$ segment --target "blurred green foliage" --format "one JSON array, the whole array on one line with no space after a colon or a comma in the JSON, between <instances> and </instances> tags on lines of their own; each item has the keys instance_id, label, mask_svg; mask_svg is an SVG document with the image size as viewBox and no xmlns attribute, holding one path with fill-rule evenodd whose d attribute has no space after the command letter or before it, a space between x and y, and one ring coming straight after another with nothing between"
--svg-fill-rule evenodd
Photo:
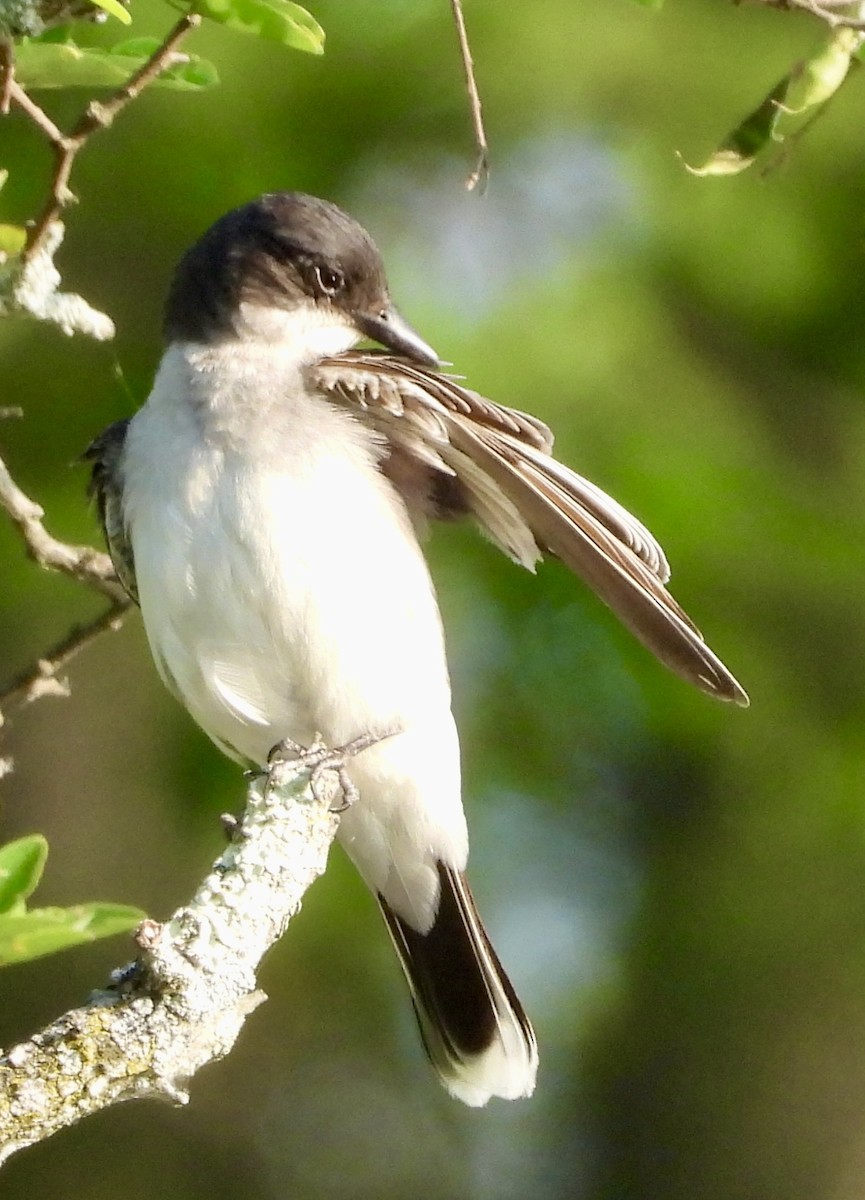
<instances>
[{"instance_id":1,"label":"blurred green foliage","mask_svg":"<svg viewBox=\"0 0 865 1200\"><path fill-rule=\"evenodd\" d=\"M384 250L401 310L477 389L543 416L557 430L559 454L643 517L669 551L675 593L753 696L748 713L718 706L663 672L557 564L524 574L465 529L436 530L429 548L449 636L478 898L538 1031L542 1068L534 1100L468 1112L441 1093L422 1061L396 967L370 900L339 856L264 971L269 996L230 1059L196 1079L187 1112L125 1106L13 1159L3 1177L7 1200L44 1191L63 1200L261 1198L592 1198L858 1200L865 1146L865 622L862 604L865 472L862 82L854 71L822 117L771 174L697 180L679 161L702 162L820 36L808 15L694 0L653 11L622 0L535 0L530 9L484 0L465 5L492 148L492 180L484 200L461 189L474 158L454 32L445 0L309 0L328 38L324 57L301 56L212 26L189 44L218 67L222 86L194 95L150 91L81 154L61 262L66 283L117 320L117 342L97 346L21 322L0 327L3 403L22 405L26 418L0 427L2 451L18 481L43 504L57 536L96 539L76 458L96 432L144 399L159 355L160 304L177 256L218 214L264 190L295 186L336 199L368 226ZM6 736L18 770L3 782L2 840L39 827L53 845L47 903L103 892L162 916L184 897L219 846L218 812L241 802L242 782L157 683L136 617L73 664L71 700L41 702L14 715ZM0 665L9 678L98 606L77 584L36 571L0 521ZM111 943L4 972L0 1043L10 1044L86 994L123 957ZM43 197L51 157L19 114L2 122L2 221L21 225ZM132 8L136 37L164 32L167 8L141 0ZM82 94L40 95L61 125L75 119ZM81 44L109 45L117 34L85 28Z\"/></svg>"}]
</instances>

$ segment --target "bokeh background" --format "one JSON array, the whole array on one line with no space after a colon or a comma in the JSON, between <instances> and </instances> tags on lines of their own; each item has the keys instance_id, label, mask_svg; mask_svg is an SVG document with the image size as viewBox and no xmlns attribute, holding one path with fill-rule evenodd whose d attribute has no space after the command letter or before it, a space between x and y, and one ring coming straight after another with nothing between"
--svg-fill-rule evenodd
<instances>
[{"instance_id":1,"label":"bokeh background","mask_svg":"<svg viewBox=\"0 0 865 1200\"><path fill-rule=\"evenodd\" d=\"M493 179L483 200L462 188L474 157L455 37L446 0L308 0L329 38L321 60L211 28L190 44L220 66L222 88L197 95L150 91L80 157L62 262L66 283L115 316L119 336L106 347L22 322L0 326L0 402L22 405L26 418L0 427L3 455L60 537L97 540L76 458L96 432L143 401L160 352L160 305L176 257L218 214L264 190L298 186L344 203L380 241L402 311L479 390L543 416L557 430L559 454L643 517L669 551L675 593L753 696L747 713L716 704L665 673L558 564L524 574L467 529L436 530L429 547L449 636L478 899L537 1029L543 1063L534 1099L467 1111L438 1088L421 1055L402 981L373 905L339 852L262 974L271 1001L253 1016L232 1056L196 1078L187 1110L133 1104L104 1114L13 1159L3 1173L4 1199L337 1200L545 1200L565 1196L588 1200L858 1200L865 1195L865 630L863 618L865 92L855 73L821 120L772 174L717 180L690 177L678 156L699 163L822 31L808 16L694 0L651 12L625 0L466 0L467 16L493 151ZM137 615L73 664L71 696L14 713L3 738L17 771L2 783L1 840L40 829L53 847L40 901L124 900L162 917L184 898L222 844L217 814L240 804L242 782L156 681ZM0 681L11 678L100 603L75 583L37 571L0 519ZM11 1044L81 998L130 953L118 939L0 974L0 1044ZM43 197L51 157L16 114L2 121L3 220L26 220ZM167 6L136 0L134 33L162 32L175 17ZM58 121L71 123L84 94L40 94ZM118 41L117 27L83 36Z\"/></svg>"}]
</instances>

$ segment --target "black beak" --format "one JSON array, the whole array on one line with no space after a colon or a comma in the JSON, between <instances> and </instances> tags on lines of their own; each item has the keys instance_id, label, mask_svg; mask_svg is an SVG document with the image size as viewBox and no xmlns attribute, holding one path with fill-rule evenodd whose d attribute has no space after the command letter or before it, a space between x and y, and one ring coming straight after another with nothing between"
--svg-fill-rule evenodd
<instances>
[{"instance_id":1,"label":"black beak","mask_svg":"<svg viewBox=\"0 0 865 1200\"><path fill-rule=\"evenodd\" d=\"M392 306L388 306L375 314L356 314L355 321L358 328L363 334L397 354L402 355L424 366L433 367L439 365L439 357L431 347L423 341L420 337Z\"/></svg>"}]
</instances>

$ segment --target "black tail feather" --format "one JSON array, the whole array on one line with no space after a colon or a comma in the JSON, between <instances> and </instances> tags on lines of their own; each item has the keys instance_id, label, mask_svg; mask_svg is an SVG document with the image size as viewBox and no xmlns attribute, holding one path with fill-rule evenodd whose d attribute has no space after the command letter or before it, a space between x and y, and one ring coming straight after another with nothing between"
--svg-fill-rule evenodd
<instances>
[{"instance_id":1,"label":"black tail feather","mask_svg":"<svg viewBox=\"0 0 865 1200\"><path fill-rule=\"evenodd\" d=\"M419 933L394 912L380 895L379 902L411 990L414 1006L426 1050L445 1087L468 1105L482 1105L493 1095L511 1099L532 1094L538 1059L534 1032L488 938L464 875L439 863L441 894L436 920L427 934Z\"/></svg>"}]
</instances>

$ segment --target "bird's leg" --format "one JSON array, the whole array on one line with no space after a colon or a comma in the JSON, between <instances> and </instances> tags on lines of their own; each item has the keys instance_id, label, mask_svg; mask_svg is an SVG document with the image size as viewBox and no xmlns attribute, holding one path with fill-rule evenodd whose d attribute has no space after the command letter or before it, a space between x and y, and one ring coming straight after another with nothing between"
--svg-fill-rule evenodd
<instances>
[{"instance_id":1,"label":"bird's leg","mask_svg":"<svg viewBox=\"0 0 865 1200\"><path fill-rule=\"evenodd\" d=\"M363 733L341 747L331 748L325 745L320 734L315 734L312 746L304 747L290 738L284 738L274 746L268 754L267 767L260 773L267 777L266 790L278 785L278 779L274 778L280 766L288 762L299 763L310 772L310 784L314 797L321 802L325 799L328 788L325 777L335 772L342 797L341 803L331 811L342 813L359 799L359 791L349 776L346 767L346 761L388 737L394 736L397 730L382 734Z\"/></svg>"}]
</instances>

